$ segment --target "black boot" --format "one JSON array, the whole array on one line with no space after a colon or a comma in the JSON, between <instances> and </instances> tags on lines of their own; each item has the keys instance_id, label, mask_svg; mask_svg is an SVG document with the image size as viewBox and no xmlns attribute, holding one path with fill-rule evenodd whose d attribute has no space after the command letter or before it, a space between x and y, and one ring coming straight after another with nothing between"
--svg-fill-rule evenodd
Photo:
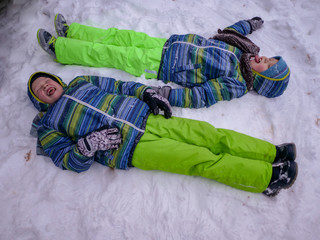
<instances>
[{"instance_id":1,"label":"black boot","mask_svg":"<svg viewBox=\"0 0 320 240\"><path fill-rule=\"evenodd\" d=\"M276 146L276 155L275 159L273 163L278 163L288 161L288 160L291 161L295 160L296 156L296 147L294 143L286 143Z\"/></svg>"},{"instance_id":2,"label":"black boot","mask_svg":"<svg viewBox=\"0 0 320 240\"><path fill-rule=\"evenodd\" d=\"M298 174L298 166L296 162L292 161L286 161L286 162L278 164L277 166L273 166L273 171L271 180L267 189L262 193L270 197L273 197L277 195L281 189L287 189L291 187L295 181Z\"/></svg>"}]
</instances>

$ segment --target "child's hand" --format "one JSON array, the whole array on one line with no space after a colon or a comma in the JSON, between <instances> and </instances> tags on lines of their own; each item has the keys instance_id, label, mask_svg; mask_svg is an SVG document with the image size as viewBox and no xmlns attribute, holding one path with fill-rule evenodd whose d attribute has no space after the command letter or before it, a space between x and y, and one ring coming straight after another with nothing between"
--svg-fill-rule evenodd
<instances>
[{"instance_id":1,"label":"child's hand","mask_svg":"<svg viewBox=\"0 0 320 240\"><path fill-rule=\"evenodd\" d=\"M157 92L152 89L147 89L143 94L143 101L146 102L154 115L158 115L159 113L159 108L164 111L164 114L165 118L170 118L172 115L172 109L170 104L168 100L160 95L156 93Z\"/></svg>"},{"instance_id":2,"label":"child's hand","mask_svg":"<svg viewBox=\"0 0 320 240\"><path fill-rule=\"evenodd\" d=\"M254 31L260 28L261 28L261 27L264 22L260 17L255 17L253 18L245 21L249 22L249 23L251 27L250 35L253 31Z\"/></svg>"},{"instance_id":3,"label":"child's hand","mask_svg":"<svg viewBox=\"0 0 320 240\"><path fill-rule=\"evenodd\" d=\"M90 157L94 156L95 152L99 150L106 151L106 150L117 149L119 148L119 144L121 144L122 140L121 134L117 133L120 131L116 128L108 128L110 129L103 128L105 129L95 131L85 137L82 138L78 140L78 148L81 153L85 156Z\"/></svg>"}]
</instances>

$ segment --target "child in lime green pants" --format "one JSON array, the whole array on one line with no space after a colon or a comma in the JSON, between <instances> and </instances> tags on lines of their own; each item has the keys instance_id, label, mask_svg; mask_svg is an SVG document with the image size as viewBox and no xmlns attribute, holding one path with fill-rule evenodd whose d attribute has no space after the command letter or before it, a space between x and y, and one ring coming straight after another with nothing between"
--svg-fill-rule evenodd
<instances>
[{"instance_id":1,"label":"child in lime green pants","mask_svg":"<svg viewBox=\"0 0 320 240\"><path fill-rule=\"evenodd\" d=\"M159 116L150 115L147 121L146 129L134 152L132 163L135 167L145 170L158 170L187 175L200 176L218 181L236 188L252 192L263 192L267 187L270 182L272 174L272 164L276 155L276 147L271 143L230 130L224 129L218 129L206 122L174 117L165 120L163 116Z\"/></svg>"},{"instance_id":2,"label":"child in lime green pants","mask_svg":"<svg viewBox=\"0 0 320 240\"><path fill-rule=\"evenodd\" d=\"M28 82L28 95L36 108L41 112L45 112L41 118L37 117L33 125L42 148L58 167L78 172L87 171L95 160L106 166L121 169L127 169L133 166L146 170L160 170L174 173L198 176L216 180L239 189L254 192L263 192L270 196L277 194L281 189L291 187L297 175L297 165L294 161L296 153L294 144L287 144L276 146L268 142L230 130L216 128L205 122L175 117L167 119L163 116L150 114L151 109L170 107L165 99L156 94L150 95L150 89L142 84L133 82L122 82L108 77L86 76L76 77L68 86L57 76L43 72L39 72L32 75ZM158 114L158 110L153 113Z\"/></svg>"},{"instance_id":3,"label":"child in lime green pants","mask_svg":"<svg viewBox=\"0 0 320 240\"><path fill-rule=\"evenodd\" d=\"M270 58L259 57L259 48L245 36L254 31L251 24L259 22L259 28L264 21L259 17L247 20L241 20L221 31L209 40L197 34L173 34L168 39L151 37L144 33L130 30L119 30L115 28L105 29L90 27L76 23L69 24L61 14L57 14L54 21L56 30L59 37L55 37L43 29L39 29L37 33L39 44L42 48L59 62L63 64L71 64L95 67L103 67L120 69L135 76L145 75L146 78L155 78L165 83L172 82L182 87L172 88L169 85L156 90L160 95L168 99L172 106L188 108L199 108L208 107L218 102L241 97L252 89L261 95L272 98L281 95L287 87L290 76L290 70L282 57L278 56ZM272 62L260 68L258 63L264 64L262 58Z\"/></svg>"},{"instance_id":4,"label":"child in lime green pants","mask_svg":"<svg viewBox=\"0 0 320 240\"><path fill-rule=\"evenodd\" d=\"M147 34L130 30L120 30L115 28L101 29L83 25L76 23L71 23L68 29L67 37L57 37L55 44L55 51L57 61L63 64L73 64L97 67L104 67L120 69L136 76L140 76L143 74L148 78L156 78L158 69L160 64L162 50L163 46L167 39L150 37Z\"/></svg>"}]
</instances>

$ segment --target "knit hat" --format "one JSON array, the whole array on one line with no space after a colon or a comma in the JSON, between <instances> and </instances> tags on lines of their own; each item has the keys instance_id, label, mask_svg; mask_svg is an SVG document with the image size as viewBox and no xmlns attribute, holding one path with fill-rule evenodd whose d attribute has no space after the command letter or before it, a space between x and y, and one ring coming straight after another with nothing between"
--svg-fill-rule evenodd
<instances>
[{"instance_id":1,"label":"knit hat","mask_svg":"<svg viewBox=\"0 0 320 240\"><path fill-rule=\"evenodd\" d=\"M37 72L33 74L32 74L29 79L27 88L28 86L27 92L30 99L36 108L41 112L46 111L48 108L49 104L46 103L42 101L33 93L32 88L32 84L37 78L42 77L46 77L51 79L55 81L61 85L64 89L66 86L66 85L59 77L49 73L43 72Z\"/></svg>"},{"instance_id":2,"label":"knit hat","mask_svg":"<svg viewBox=\"0 0 320 240\"><path fill-rule=\"evenodd\" d=\"M287 65L286 63L281 56L276 56L272 58L274 58L278 60L278 62L274 65L268 69L260 73L257 72L253 70L253 74L254 78L253 87L256 92L261 95L265 96L269 98L277 97L283 94L283 93L287 87L289 80L290 74L290 70Z\"/></svg>"}]
</instances>

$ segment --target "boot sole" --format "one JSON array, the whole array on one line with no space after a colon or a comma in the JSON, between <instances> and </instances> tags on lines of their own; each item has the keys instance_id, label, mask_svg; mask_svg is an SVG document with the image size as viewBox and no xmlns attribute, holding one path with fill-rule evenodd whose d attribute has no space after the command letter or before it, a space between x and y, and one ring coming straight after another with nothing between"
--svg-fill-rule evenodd
<instances>
[{"instance_id":1,"label":"boot sole","mask_svg":"<svg viewBox=\"0 0 320 240\"><path fill-rule=\"evenodd\" d=\"M295 164L295 171L296 173L289 183L285 186L284 186L281 188L277 189L277 191L272 194L266 195L268 194L264 194L268 197L272 198L278 195L281 189L288 189L293 185L296 180L298 173L298 165L294 160L290 161Z\"/></svg>"},{"instance_id":2,"label":"boot sole","mask_svg":"<svg viewBox=\"0 0 320 240\"><path fill-rule=\"evenodd\" d=\"M42 29L38 29L37 34L37 39L40 46L42 46L40 44L39 33L41 30Z\"/></svg>"},{"instance_id":3,"label":"boot sole","mask_svg":"<svg viewBox=\"0 0 320 240\"><path fill-rule=\"evenodd\" d=\"M37 37L38 43L42 49L46 52L47 52L47 50L43 48L43 47L40 40L39 36L39 32L43 29L38 29L37 33Z\"/></svg>"},{"instance_id":4,"label":"boot sole","mask_svg":"<svg viewBox=\"0 0 320 240\"><path fill-rule=\"evenodd\" d=\"M293 153L294 153L292 161L295 161L296 157L296 146L297 145L293 144L294 148L293 146ZM290 161L291 161L291 160L290 159Z\"/></svg>"},{"instance_id":5,"label":"boot sole","mask_svg":"<svg viewBox=\"0 0 320 240\"><path fill-rule=\"evenodd\" d=\"M56 57L55 52L51 50L50 52L50 48L49 45L47 50L41 43L40 34L39 35L40 31L46 31L43 29L38 29L37 33L37 37L38 43L43 50L55 59L56 59ZM52 35L51 37L53 37Z\"/></svg>"},{"instance_id":6,"label":"boot sole","mask_svg":"<svg viewBox=\"0 0 320 240\"><path fill-rule=\"evenodd\" d=\"M294 177L294 178L288 183L289 184L284 187L283 188L283 189L287 189L291 187L294 183L296 180L298 173L298 164L292 160L292 161L295 165L296 171L295 170L296 173Z\"/></svg>"},{"instance_id":7,"label":"boot sole","mask_svg":"<svg viewBox=\"0 0 320 240\"><path fill-rule=\"evenodd\" d=\"M59 36L59 35L57 30L56 21L58 14L56 14L54 20L54 24L57 35Z\"/></svg>"},{"instance_id":8,"label":"boot sole","mask_svg":"<svg viewBox=\"0 0 320 240\"><path fill-rule=\"evenodd\" d=\"M66 35L60 35L58 30L57 29L57 24L56 24L57 22L57 18L59 14L58 12L55 16L54 21L55 30L57 34L57 36L62 37L66 37Z\"/></svg>"}]
</instances>

